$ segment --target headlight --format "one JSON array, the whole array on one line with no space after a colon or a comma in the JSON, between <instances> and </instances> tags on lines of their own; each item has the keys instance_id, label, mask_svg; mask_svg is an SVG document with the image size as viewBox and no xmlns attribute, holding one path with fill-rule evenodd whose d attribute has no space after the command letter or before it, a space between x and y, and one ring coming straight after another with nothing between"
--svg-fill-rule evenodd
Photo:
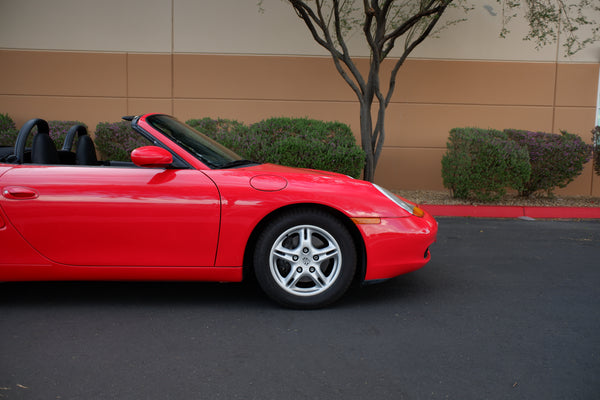
<instances>
[{"instance_id":1,"label":"headlight","mask_svg":"<svg viewBox=\"0 0 600 400\"><path fill-rule=\"evenodd\" d=\"M418 207L411 204L405 201L394 194L390 191L375 184L372 185L389 199L409 213L414 215L418 217L424 217L424 211Z\"/></svg>"}]
</instances>

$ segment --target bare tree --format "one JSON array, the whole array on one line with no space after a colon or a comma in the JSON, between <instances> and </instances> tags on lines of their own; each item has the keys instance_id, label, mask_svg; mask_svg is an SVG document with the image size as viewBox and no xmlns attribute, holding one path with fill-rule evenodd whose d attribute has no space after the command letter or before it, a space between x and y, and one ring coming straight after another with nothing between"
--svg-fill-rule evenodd
<instances>
[{"instance_id":1,"label":"bare tree","mask_svg":"<svg viewBox=\"0 0 600 400\"><path fill-rule=\"evenodd\" d=\"M360 130L361 144L367 155L363 179L373 181L376 167L381 154L385 138L385 115L396 86L396 78L398 71L412 51L428 37L444 28L462 21L463 19L440 21L448 9L454 7L467 12L473 8L473 3L467 0L286 0L308 28L314 40L331 54L336 69L358 97L360 108ZM502 8L503 28L500 35L508 34L511 21L519 13L525 15L531 28L526 38L535 41L540 46L557 41L559 32L565 32L568 55L599 39L598 24L587 16L589 11L600 12L600 0L496 0ZM370 50L370 63L366 74L359 69L347 45L348 37L359 28ZM380 75L382 63L396 47L400 48L400 55L393 59L393 66L388 83L382 83ZM580 26L589 26L591 34L581 41L577 34ZM375 100L377 105L376 117L372 118L372 111Z\"/></svg>"}]
</instances>

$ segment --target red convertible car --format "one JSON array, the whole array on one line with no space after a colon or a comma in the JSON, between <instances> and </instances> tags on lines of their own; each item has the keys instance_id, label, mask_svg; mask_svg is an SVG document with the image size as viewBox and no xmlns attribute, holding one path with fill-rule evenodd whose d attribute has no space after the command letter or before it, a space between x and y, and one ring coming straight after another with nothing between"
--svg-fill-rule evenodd
<instances>
[{"instance_id":1,"label":"red convertible car","mask_svg":"<svg viewBox=\"0 0 600 400\"><path fill-rule=\"evenodd\" d=\"M422 267L430 260L429 246L436 240L437 222L420 208L374 184L335 173L286 167L248 161L172 117L158 113L124 118L131 122L132 129L148 141L148 145L132 150L131 162L98 160L92 139L83 126L73 126L62 149L57 149L50 136L47 122L41 119L30 120L20 131L14 147L0 149L0 281L82 281L86 280L237 281L253 273L265 294L283 305L295 308L314 308L326 306L340 298L352 283L388 279ZM70 150L76 137L76 151ZM26 146L31 135L34 142Z\"/></svg>"}]
</instances>

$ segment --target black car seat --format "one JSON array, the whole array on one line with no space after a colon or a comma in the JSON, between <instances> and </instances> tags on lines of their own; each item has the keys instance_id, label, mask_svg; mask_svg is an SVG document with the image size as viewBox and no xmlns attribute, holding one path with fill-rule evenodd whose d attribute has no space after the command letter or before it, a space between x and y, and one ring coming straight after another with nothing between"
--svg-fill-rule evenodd
<instances>
[{"instance_id":1,"label":"black car seat","mask_svg":"<svg viewBox=\"0 0 600 400\"><path fill-rule=\"evenodd\" d=\"M33 140L31 152L31 162L37 164L60 164L58 153L54 141L50 138L49 133L45 132L39 132L33 136Z\"/></svg>"},{"instance_id":2,"label":"black car seat","mask_svg":"<svg viewBox=\"0 0 600 400\"><path fill-rule=\"evenodd\" d=\"M98 161L94 144L90 136L88 135L79 136L76 152L76 165L98 165Z\"/></svg>"}]
</instances>

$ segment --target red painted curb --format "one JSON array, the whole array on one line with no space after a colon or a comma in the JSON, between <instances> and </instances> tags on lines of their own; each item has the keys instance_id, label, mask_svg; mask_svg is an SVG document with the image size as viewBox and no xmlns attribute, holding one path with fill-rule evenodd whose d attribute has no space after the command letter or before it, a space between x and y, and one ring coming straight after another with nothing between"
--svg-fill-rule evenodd
<instances>
[{"instance_id":1,"label":"red painted curb","mask_svg":"<svg viewBox=\"0 0 600 400\"><path fill-rule=\"evenodd\" d=\"M470 217L493 218L513 218L524 217L539 218L562 219L600 219L600 207L535 207L513 206L493 206L461 205L431 205L427 204L419 206L434 216L451 216Z\"/></svg>"},{"instance_id":2,"label":"red painted curb","mask_svg":"<svg viewBox=\"0 0 600 400\"><path fill-rule=\"evenodd\" d=\"M600 218L600 207L525 207L525 215L534 218L569 218L596 219Z\"/></svg>"}]
</instances>

